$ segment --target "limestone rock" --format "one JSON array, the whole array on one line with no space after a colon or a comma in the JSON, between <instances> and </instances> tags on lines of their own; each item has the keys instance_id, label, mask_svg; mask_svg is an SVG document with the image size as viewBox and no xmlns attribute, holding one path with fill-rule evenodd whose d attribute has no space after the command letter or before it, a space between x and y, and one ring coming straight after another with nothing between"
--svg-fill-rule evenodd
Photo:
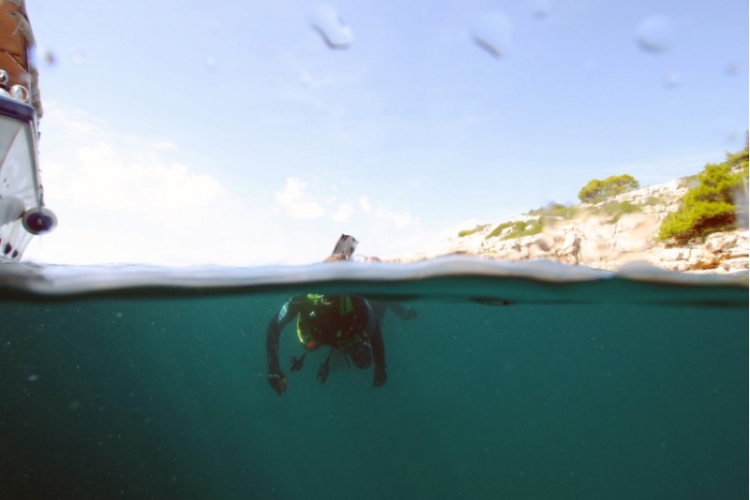
<instances>
[{"instance_id":1,"label":"limestone rock","mask_svg":"<svg viewBox=\"0 0 750 500\"><path fill-rule=\"evenodd\" d=\"M451 239L423 252L391 259L398 262L407 262L456 253L463 253L510 261L546 259L604 269L615 270L628 262L645 261L668 270L704 272L730 272L748 269L749 242L747 229L713 234L682 247L670 247L656 241L660 224L667 215L676 210L688 187L684 178L659 185L651 186L616 196L611 201L636 204L640 210L614 216L602 211L603 203L578 205L579 216L570 220L560 217L545 219L543 233L504 240L513 228L508 228L498 236L488 237L497 224L488 224L470 235ZM521 215L507 222L535 221L539 216Z\"/></svg>"}]
</instances>

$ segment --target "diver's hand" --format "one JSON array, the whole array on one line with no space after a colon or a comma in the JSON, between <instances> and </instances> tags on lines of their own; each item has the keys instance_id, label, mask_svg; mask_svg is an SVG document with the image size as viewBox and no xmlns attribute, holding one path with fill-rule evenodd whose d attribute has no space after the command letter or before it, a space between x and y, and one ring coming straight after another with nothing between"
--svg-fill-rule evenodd
<instances>
[{"instance_id":1,"label":"diver's hand","mask_svg":"<svg viewBox=\"0 0 750 500\"><path fill-rule=\"evenodd\" d=\"M285 376L280 369L276 368L277 369L269 369L268 377L268 381L272 388L279 396L283 396L284 392L286 391L287 385L287 380Z\"/></svg>"},{"instance_id":2,"label":"diver's hand","mask_svg":"<svg viewBox=\"0 0 750 500\"><path fill-rule=\"evenodd\" d=\"M387 377L386 372L384 367L380 367L376 366L374 369L374 373L373 386L376 387L380 387L386 383Z\"/></svg>"}]
</instances>

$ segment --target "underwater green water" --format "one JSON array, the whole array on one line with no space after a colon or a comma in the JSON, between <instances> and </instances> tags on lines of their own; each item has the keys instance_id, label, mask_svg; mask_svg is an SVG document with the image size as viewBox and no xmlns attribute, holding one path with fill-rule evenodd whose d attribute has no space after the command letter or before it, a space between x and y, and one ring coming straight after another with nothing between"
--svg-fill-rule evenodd
<instances>
[{"instance_id":1,"label":"underwater green water","mask_svg":"<svg viewBox=\"0 0 750 500\"><path fill-rule=\"evenodd\" d=\"M173 295L167 290L49 298L4 293L0 307L0 498L298 499L687 499L748 498L748 288L675 287L666 289L633 283L615 287L592 281L565 291L548 284L550 294L561 294L559 303L523 302L498 307L473 302L471 296L493 296L493 281L471 283L463 288L457 277L440 285L463 290L463 299L420 298L403 303L419 312L416 320L402 320L389 313L382 324L389 380L381 389L372 388L372 370L360 371L334 356L327 384L318 385L315 374L326 352L311 353L300 373L289 372L289 359L303 352L292 325L285 329L281 342L281 364L290 382L287 393L279 398L266 382L265 336L267 324L285 300L299 289L213 293L211 289ZM652 290L664 305L633 304L633 296ZM389 284L385 290L396 296L413 283ZM705 306L699 304L719 296L727 303ZM590 301L606 291L607 301Z\"/></svg>"}]
</instances>

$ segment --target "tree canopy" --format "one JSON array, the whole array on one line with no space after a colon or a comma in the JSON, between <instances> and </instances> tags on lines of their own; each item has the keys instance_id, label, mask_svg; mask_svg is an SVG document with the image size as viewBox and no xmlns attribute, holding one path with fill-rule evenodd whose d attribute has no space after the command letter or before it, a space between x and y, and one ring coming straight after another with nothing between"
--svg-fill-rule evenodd
<instances>
[{"instance_id":1,"label":"tree canopy","mask_svg":"<svg viewBox=\"0 0 750 500\"><path fill-rule=\"evenodd\" d=\"M578 195L581 202L588 203L597 203L612 197L639 188L639 183L633 176L626 174L616 176L611 176L603 180L595 179L591 180L581 190Z\"/></svg>"},{"instance_id":2,"label":"tree canopy","mask_svg":"<svg viewBox=\"0 0 750 500\"><path fill-rule=\"evenodd\" d=\"M678 210L666 217L660 228L659 238L663 240L673 239L682 244L695 237L704 236L713 232L735 229L737 225L737 193L744 192L743 200L747 199L748 151L747 144L744 150L733 154L727 154L727 160L719 164L707 164L702 172L697 176L698 184L686 193Z\"/></svg>"}]
</instances>

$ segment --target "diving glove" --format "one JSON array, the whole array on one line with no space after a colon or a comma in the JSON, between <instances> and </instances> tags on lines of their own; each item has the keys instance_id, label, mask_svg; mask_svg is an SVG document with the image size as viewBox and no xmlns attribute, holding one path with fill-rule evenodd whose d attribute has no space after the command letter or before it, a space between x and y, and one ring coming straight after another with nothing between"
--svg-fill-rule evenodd
<instances>
[{"instance_id":1,"label":"diving glove","mask_svg":"<svg viewBox=\"0 0 750 500\"><path fill-rule=\"evenodd\" d=\"M380 366L376 366L374 369L373 387L380 387L386 383L387 377L385 367Z\"/></svg>"},{"instance_id":2,"label":"diving glove","mask_svg":"<svg viewBox=\"0 0 750 500\"><path fill-rule=\"evenodd\" d=\"M279 396L283 396L283 395L287 388L287 380L285 376L280 369L276 368L277 369L269 369L268 377L268 381L272 388Z\"/></svg>"}]
</instances>

